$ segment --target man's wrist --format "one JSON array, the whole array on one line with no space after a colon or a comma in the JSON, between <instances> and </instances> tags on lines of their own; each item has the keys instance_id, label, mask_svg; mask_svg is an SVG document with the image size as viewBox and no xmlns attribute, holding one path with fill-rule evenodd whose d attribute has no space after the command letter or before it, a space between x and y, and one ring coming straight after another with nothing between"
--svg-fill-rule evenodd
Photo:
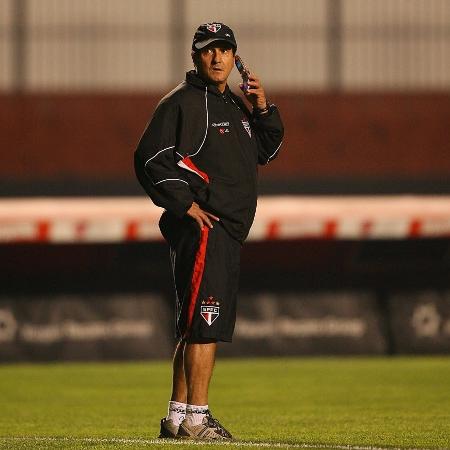
<instances>
[{"instance_id":1,"label":"man's wrist","mask_svg":"<svg viewBox=\"0 0 450 450\"><path fill-rule=\"evenodd\" d=\"M265 106L261 108L257 106L255 107L254 108L254 113L259 116L264 115L268 113L270 108L270 105L268 101L266 101Z\"/></svg>"},{"instance_id":2,"label":"man's wrist","mask_svg":"<svg viewBox=\"0 0 450 450\"><path fill-rule=\"evenodd\" d=\"M262 108L258 106L257 106L252 110L259 116L263 116L263 115L268 113L269 111L270 105L269 107L269 103L266 99L266 103L265 104Z\"/></svg>"}]
</instances>

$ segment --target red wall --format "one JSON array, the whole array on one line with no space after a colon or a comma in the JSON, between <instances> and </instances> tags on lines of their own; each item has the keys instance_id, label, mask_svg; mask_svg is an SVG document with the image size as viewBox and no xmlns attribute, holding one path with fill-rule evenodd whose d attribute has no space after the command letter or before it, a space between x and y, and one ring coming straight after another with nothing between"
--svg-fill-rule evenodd
<instances>
[{"instance_id":1,"label":"red wall","mask_svg":"<svg viewBox=\"0 0 450 450\"><path fill-rule=\"evenodd\" d=\"M450 175L450 94L296 94L271 95L271 100L278 104L285 122L286 134L283 154L269 168L261 171L263 178L294 177L329 177L375 176L428 177ZM68 175L74 178L134 178L132 166L132 153L160 95L78 95L40 94L21 96L0 96L0 178L5 179L26 180L55 178Z\"/></svg>"}]
</instances>

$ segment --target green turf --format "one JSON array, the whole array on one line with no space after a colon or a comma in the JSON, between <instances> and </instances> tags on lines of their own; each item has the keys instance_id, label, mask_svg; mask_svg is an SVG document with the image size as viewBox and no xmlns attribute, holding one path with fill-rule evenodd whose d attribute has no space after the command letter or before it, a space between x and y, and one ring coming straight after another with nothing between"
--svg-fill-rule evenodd
<instances>
[{"instance_id":1,"label":"green turf","mask_svg":"<svg viewBox=\"0 0 450 450\"><path fill-rule=\"evenodd\" d=\"M450 448L450 357L353 358L315 358L218 360L210 395L210 405L214 414L241 440L273 443L336 446L340 445L389 447ZM24 365L0 365L0 448L68 448L72 449L147 448L180 449L180 444L158 444L153 440L159 430L159 419L164 415L170 386L170 362L103 363ZM183 448L201 448L190 444L181 444ZM215 445L208 448L231 448L221 445ZM127 438L123 442L112 438Z\"/></svg>"}]
</instances>

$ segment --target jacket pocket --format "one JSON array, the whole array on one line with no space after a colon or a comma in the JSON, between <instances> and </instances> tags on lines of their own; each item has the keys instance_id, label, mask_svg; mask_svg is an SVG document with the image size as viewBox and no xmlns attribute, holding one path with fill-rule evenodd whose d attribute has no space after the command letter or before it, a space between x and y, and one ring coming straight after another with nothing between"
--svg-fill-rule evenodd
<instances>
[{"instance_id":1,"label":"jacket pocket","mask_svg":"<svg viewBox=\"0 0 450 450\"><path fill-rule=\"evenodd\" d=\"M219 184L231 186L235 186L238 184L238 180L235 178L231 177L211 176L210 179L210 183L209 183L211 186L216 184L221 185Z\"/></svg>"}]
</instances>

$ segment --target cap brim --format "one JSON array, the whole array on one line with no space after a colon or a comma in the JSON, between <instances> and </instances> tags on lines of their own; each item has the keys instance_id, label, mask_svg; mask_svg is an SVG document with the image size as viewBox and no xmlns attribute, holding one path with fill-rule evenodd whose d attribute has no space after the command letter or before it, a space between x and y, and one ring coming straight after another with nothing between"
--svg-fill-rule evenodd
<instances>
[{"instance_id":1,"label":"cap brim","mask_svg":"<svg viewBox=\"0 0 450 450\"><path fill-rule=\"evenodd\" d=\"M225 38L212 38L207 40L198 42L193 45L194 48L198 50L202 49L210 44L210 43L218 41L226 42L230 44L234 49L237 49L237 46L235 42L231 40L229 40Z\"/></svg>"}]
</instances>

